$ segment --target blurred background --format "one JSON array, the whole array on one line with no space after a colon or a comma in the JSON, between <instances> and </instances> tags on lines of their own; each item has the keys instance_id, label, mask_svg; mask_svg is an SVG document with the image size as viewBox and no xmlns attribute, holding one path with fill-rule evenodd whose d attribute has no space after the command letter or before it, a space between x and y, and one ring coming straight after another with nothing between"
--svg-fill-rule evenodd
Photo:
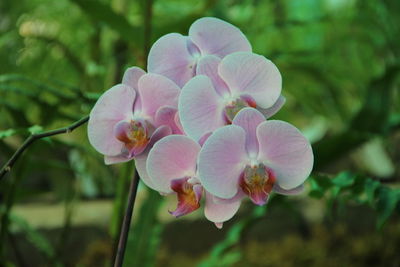
<instances>
[{"instance_id":1,"label":"blurred background","mask_svg":"<svg viewBox=\"0 0 400 267\"><path fill-rule=\"evenodd\" d=\"M399 91L400 53L400 1L396 0L243 0L157 0L56 0L1 0L0 6L0 166L4 164L30 134L66 126L87 115L101 93L120 81L125 68L135 65L145 67L147 52L152 43L162 35L171 32L186 34L191 23L201 16L215 16L238 26L250 40L254 51L272 60L281 71L284 83L283 94L287 99L285 106L274 118L285 120L297 126L312 141L315 157L314 173L307 181L305 193L296 197L274 196L266 207L257 207L245 201L238 214L220 230L205 220L201 210L179 219L172 218L167 211L175 208L175 198L164 198L140 185L124 266L380 266L400 266L400 166L400 95ZM89 145L85 125L71 133L39 140L27 150L14 167L0 182L0 266L109 266L125 205L128 187L134 168L132 162L110 166L104 165L102 156Z\"/></svg>"}]
</instances>

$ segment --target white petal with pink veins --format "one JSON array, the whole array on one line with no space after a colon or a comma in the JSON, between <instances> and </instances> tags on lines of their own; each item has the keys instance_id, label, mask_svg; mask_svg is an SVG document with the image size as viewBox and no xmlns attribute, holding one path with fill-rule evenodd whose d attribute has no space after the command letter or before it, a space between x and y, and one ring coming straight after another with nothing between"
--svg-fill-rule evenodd
<instances>
[{"instance_id":1,"label":"white petal with pink veins","mask_svg":"<svg viewBox=\"0 0 400 267\"><path fill-rule=\"evenodd\" d=\"M278 185L283 189L287 190L295 188L303 183L310 174L313 166L313 154L311 146L309 142L301 133L297 128L286 122L274 120L264 122L257 127L257 136L259 144L259 160L272 170L276 177Z\"/></svg>"},{"instance_id":2,"label":"white petal with pink veins","mask_svg":"<svg viewBox=\"0 0 400 267\"><path fill-rule=\"evenodd\" d=\"M272 107L280 95L282 86L282 78L278 69L271 61L262 56L248 52L236 52L225 57L221 62L219 66L219 74L228 86L232 94L246 94L251 96L256 102L258 106L265 109Z\"/></svg>"},{"instance_id":3,"label":"white petal with pink veins","mask_svg":"<svg viewBox=\"0 0 400 267\"><path fill-rule=\"evenodd\" d=\"M209 17L205 17L195 21L191 26L189 30L189 36L194 43L198 46L203 56L206 54L216 55L222 58L231 53L239 51L252 51L251 46L245 35L236 27L229 23L217 18Z\"/></svg>"},{"instance_id":4,"label":"white petal with pink veins","mask_svg":"<svg viewBox=\"0 0 400 267\"><path fill-rule=\"evenodd\" d=\"M155 73L163 75L174 81L180 88L195 75L195 70L196 58L191 54L189 40L187 37L177 33L172 33L163 36L154 43L150 50L148 57L148 73Z\"/></svg>"},{"instance_id":5,"label":"white petal with pink veins","mask_svg":"<svg viewBox=\"0 0 400 267\"><path fill-rule=\"evenodd\" d=\"M218 73L218 67L221 61L221 59L215 56L211 55L207 55L202 57L199 61L197 65L196 74L199 75L205 75L210 78L214 87L214 88L218 94L222 96L226 94L229 94L229 90L226 84L221 78Z\"/></svg>"},{"instance_id":6,"label":"white petal with pink veins","mask_svg":"<svg viewBox=\"0 0 400 267\"><path fill-rule=\"evenodd\" d=\"M166 106L177 107L178 101L178 97L180 93L180 89L174 82L167 78L163 76L156 74L144 74L139 80L139 95L142 104L141 111L145 115L150 117L154 120L155 115L157 111L160 107Z\"/></svg>"},{"instance_id":7,"label":"white petal with pink veins","mask_svg":"<svg viewBox=\"0 0 400 267\"><path fill-rule=\"evenodd\" d=\"M241 203L241 200L229 203L219 203L214 201L214 196L207 192L206 193L206 199L204 212L207 219L215 223L222 223L229 220L230 219L235 215L239 208Z\"/></svg>"},{"instance_id":8,"label":"white petal with pink veins","mask_svg":"<svg viewBox=\"0 0 400 267\"><path fill-rule=\"evenodd\" d=\"M139 67L129 67L125 72L123 76L122 83L135 89L136 91L138 88L138 82L141 76L142 76L147 73Z\"/></svg>"},{"instance_id":9,"label":"white petal with pink veins","mask_svg":"<svg viewBox=\"0 0 400 267\"><path fill-rule=\"evenodd\" d=\"M282 95L280 95L276 102L271 107L266 109L258 108L257 108L264 116L267 119L271 117L277 113L282 107L285 103L286 102L286 98Z\"/></svg>"},{"instance_id":10,"label":"white petal with pink veins","mask_svg":"<svg viewBox=\"0 0 400 267\"><path fill-rule=\"evenodd\" d=\"M142 154L136 157L135 158L135 166L137 171L139 175L141 180L143 181L145 185L154 190L158 190L157 187L152 181L146 169L146 165L148 157L148 150L146 150L145 153Z\"/></svg>"},{"instance_id":11,"label":"white petal with pink veins","mask_svg":"<svg viewBox=\"0 0 400 267\"><path fill-rule=\"evenodd\" d=\"M132 88L121 84L119 84L106 91L97 101L90 114L90 118L88 124L88 137L91 144L96 150L105 155L116 156L120 154L124 144L118 140L114 135L114 127L119 121L126 120L130 120L132 116L133 105L136 93Z\"/></svg>"},{"instance_id":12,"label":"white petal with pink veins","mask_svg":"<svg viewBox=\"0 0 400 267\"><path fill-rule=\"evenodd\" d=\"M256 158L258 154L258 143L257 139L256 130L258 125L265 121L264 116L257 110L253 108L245 108L240 110L237 115L233 118L232 124L237 125L241 127L245 130L246 134L246 149L248 153Z\"/></svg>"},{"instance_id":13,"label":"white petal with pink veins","mask_svg":"<svg viewBox=\"0 0 400 267\"><path fill-rule=\"evenodd\" d=\"M210 80L207 76L199 75L190 80L183 88L179 97L178 111L182 126L186 134L197 141L206 133L211 132L225 124L225 121L223 115L223 111L224 105L220 96L216 93Z\"/></svg>"},{"instance_id":14,"label":"white petal with pink veins","mask_svg":"<svg viewBox=\"0 0 400 267\"><path fill-rule=\"evenodd\" d=\"M249 160L247 154L245 147L246 137L245 132L241 127L234 125L228 125L217 130L206 140L200 152L198 163L199 178L204 188L212 194L218 197L228 199L234 197L238 190L238 183L240 176Z\"/></svg>"},{"instance_id":15,"label":"white petal with pink veins","mask_svg":"<svg viewBox=\"0 0 400 267\"><path fill-rule=\"evenodd\" d=\"M200 150L200 146L190 138L182 135L170 135L157 142L150 151L147 163L147 171L158 191L165 193L172 193L171 186L171 180L195 176L197 157Z\"/></svg>"}]
</instances>

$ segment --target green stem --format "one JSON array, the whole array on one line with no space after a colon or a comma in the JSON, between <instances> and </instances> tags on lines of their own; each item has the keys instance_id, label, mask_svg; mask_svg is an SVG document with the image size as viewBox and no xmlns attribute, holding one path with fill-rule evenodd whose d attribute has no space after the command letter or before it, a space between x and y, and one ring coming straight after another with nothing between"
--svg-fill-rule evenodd
<instances>
[{"instance_id":1,"label":"green stem","mask_svg":"<svg viewBox=\"0 0 400 267\"><path fill-rule=\"evenodd\" d=\"M22 176L21 170L20 169L17 173L16 171L16 179L11 179L10 183L5 199L4 211L2 212L0 230L0 262L2 262L5 256L5 247L7 236L9 233L10 213L15 200L15 196L18 188L18 185L20 181Z\"/></svg>"},{"instance_id":2,"label":"green stem","mask_svg":"<svg viewBox=\"0 0 400 267\"><path fill-rule=\"evenodd\" d=\"M0 182L3 177L4 177L6 173L10 172L12 167L26 149L36 141L36 140L56 135L65 133L69 133L86 123L89 119L89 116L87 116L70 125L66 127L58 129L31 135L27 138L23 144L13 155L2 168L0 171Z\"/></svg>"},{"instance_id":3,"label":"green stem","mask_svg":"<svg viewBox=\"0 0 400 267\"><path fill-rule=\"evenodd\" d=\"M121 267L123 264L124 256L126 248L127 240L129 233L130 226L136 197L139 181L140 178L135 167L135 173L132 179L130 186L128 201L127 206L122 225L121 232L120 232L117 251L113 266L116 267Z\"/></svg>"}]
</instances>

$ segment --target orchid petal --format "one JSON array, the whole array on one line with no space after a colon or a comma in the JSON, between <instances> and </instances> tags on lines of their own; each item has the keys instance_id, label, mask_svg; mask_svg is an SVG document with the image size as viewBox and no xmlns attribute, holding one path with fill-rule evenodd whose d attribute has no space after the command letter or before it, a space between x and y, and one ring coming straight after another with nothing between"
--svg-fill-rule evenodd
<instances>
[{"instance_id":1,"label":"orchid petal","mask_svg":"<svg viewBox=\"0 0 400 267\"><path fill-rule=\"evenodd\" d=\"M240 176L248 161L245 145L246 139L245 132L241 127L234 125L230 125L218 129L207 139L203 146L199 155L198 165L199 177L200 180L205 189L212 194L218 197L227 199L235 196L238 190L238 183Z\"/></svg>"},{"instance_id":2,"label":"orchid petal","mask_svg":"<svg viewBox=\"0 0 400 267\"><path fill-rule=\"evenodd\" d=\"M242 127L246 133L246 149L248 154L256 157L258 153L258 143L257 139L256 130L258 125L265 121L264 116L257 110L253 108L244 108L239 111L237 115L233 118L232 124Z\"/></svg>"},{"instance_id":3,"label":"orchid petal","mask_svg":"<svg viewBox=\"0 0 400 267\"><path fill-rule=\"evenodd\" d=\"M150 50L148 57L148 73L155 73L163 75L174 81L180 88L195 75L195 65L196 61L190 50L192 46L188 38L177 33L172 33L163 36L155 42Z\"/></svg>"},{"instance_id":4,"label":"orchid petal","mask_svg":"<svg viewBox=\"0 0 400 267\"><path fill-rule=\"evenodd\" d=\"M164 106L157 110L155 117L155 122L156 126L159 125L165 125L169 126L172 130L173 135L174 134L183 134L182 130L179 125L177 125L176 117L177 113L177 108L175 107L168 106Z\"/></svg>"},{"instance_id":5,"label":"orchid petal","mask_svg":"<svg viewBox=\"0 0 400 267\"><path fill-rule=\"evenodd\" d=\"M213 54L222 58L231 53L239 51L251 51L251 45L243 33L236 27L229 23L216 18L206 17L197 20L192 24L189 30L189 36L194 43L198 46L202 54Z\"/></svg>"},{"instance_id":6,"label":"orchid petal","mask_svg":"<svg viewBox=\"0 0 400 267\"><path fill-rule=\"evenodd\" d=\"M145 185L154 190L158 190L156 186L152 181L146 169L146 166L148 158L148 154L147 151L149 150L146 150L145 153L140 154L140 155L135 157L135 167L138 173L140 178L143 182Z\"/></svg>"},{"instance_id":7,"label":"orchid petal","mask_svg":"<svg viewBox=\"0 0 400 267\"><path fill-rule=\"evenodd\" d=\"M132 87L137 93L138 90L138 82L141 76L142 78L142 76L147 73L145 71L138 67L131 67L126 70L123 76L122 80L122 84ZM141 108L141 102L140 97L136 97L134 104L136 110L140 110Z\"/></svg>"},{"instance_id":8,"label":"orchid petal","mask_svg":"<svg viewBox=\"0 0 400 267\"><path fill-rule=\"evenodd\" d=\"M309 142L301 133L297 128L288 123L281 121L272 120L264 122L257 127L257 136L259 144L259 160L263 162L267 167L271 169L275 176L277 184L282 188L286 190L292 189L302 184L311 172L313 164L313 154L311 146Z\"/></svg>"},{"instance_id":9,"label":"orchid petal","mask_svg":"<svg viewBox=\"0 0 400 267\"><path fill-rule=\"evenodd\" d=\"M114 135L114 127L120 120L129 120L132 116L132 109L136 94L133 89L125 85L119 84L106 91L97 101L90 114L88 125L88 137L91 144L96 150L103 154L111 156L116 156L120 154L123 147L124 147L124 143L120 142Z\"/></svg>"},{"instance_id":10,"label":"orchid petal","mask_svg":"<svg viewBox=\"0 0 400 267\"><path fill-rule=\"evenodd\" d=\"M142 76L147 73L139 67L130 67L132 68L128 68L125 72L122 79L122 84L124 84L133 88L136 90L138 89L138 82L141 76Z\"/></svg>"},{"instance_id":11,"label":"orchid petal","mask_svg":"<svg viewBox=\"0 0 400 267\"><path fill-rule=\"evenodd\" d=\"M194 141L188 137L181 135L170 135L157 142L150 151L147 166L147 171L158 191L165 193L171 193L171 180L194 176L196 171L196 163L198 154L200 150L200 146Z\"/></svg>"},{"instance_id":12,"label":"orchid petal","mask_svg":"<svg viewBox=\"0 0 400 267\"><path fill-rule=\"evenodd\" d=\"M176 134L181 134L185 135L185 133L183 129L183 127L180 120L179 113L178 111L175 115L175 118L174 118L176 126L177 126L179 130L179 133Z\"/></svg>"},{"instance_id":13,"label":"orchid petal","mask_svg":"<svg viewBox=\"0 0 400 267\"><path fill-rule=\"evenodd\" d=\"M180 119L185 133L197 141L205 134L214 130L224 125L225 123L223 115L223 109L224 107L221 99L215 91L210 79L206 76L200 75L191 79L182 89L179 99L178 110Z\"/></svg>"},{"instance_id":14,"label":"orchid petal","mask_svg":"<svg viewBox=\"0 0 400 267\"><path fill-rule=\"evenodd\" d=\"M215 201L214 200L214 196L206 191L206 199L204 212L207 219L215 223L222 223L230 219L235 215L239 208L241 203L241 201L237 201L229 203L219 203Z\"/></svg>"},{"instance_id":15,"label":"orchid petal","mask_svg":"<svg viewBox=\"0 0 400 267\"><path fill-rule=\"evenodd\" d=\"M209 137L211 136L212 132L208 132L202 136L198 141L198 143L201 145L199 146L203 146L203 145L208 138Z\"/></svg>"},{"instance_id":16,"label":"orchid petal","mask_svg":"<svg viewBox=\"0 0 400 267\"><path fill-rule=\"evenodd\" d=\"M221 62L219 66L219 74L226 83L230 89L231 93L243 94L247 94L251 96L261 108L269 108L275 103L281 93L282 79L279 71L275 65L269 60L262 56L253 53L245 52L236 52L225 57Z\"/></svg>"},{"instance_id":17,"label":"orchid petal","mask_svg":"<svg viewBox=\"0 0 400 267\"><path fill-rule=\"evenodd\" d=\"M275 184L273 188L273 191L276 193L284 195L293 195L302 194L300 193L304 192L304 184L302 184L292 189L288 190L286 190L282 188L277 184Z\"/></svg>"},{"instance_id":18,"label":"orchid petal","mask_svg":"<svg viewBox=\"0 0 400 267\"><path fill-rule=\"evenodd\" d=\"M150 138L149 144L147 145L151 146L155 144L158 141L167 136L172 134L172 132L171 127L164 125L162 125L155 129L155 130L152 134Z\"/></svg>"},{"instance_id":19,"label":"orchid petal","mask_svg":"<svg viewBox=\"0 0 400 267\"><path fill-rule=\"evenodd\" d=\"M223 227L223 223L214 223L214 224L218 229L222 229Z\"/></svg>"},{"instance_id":20,"label":"orchid petal","mask_svg":"<svg viewBox=\"0 0 400 267\"><path fill-rule=\"evenodd\" d=\"M129 161L133 159L123 155L113 156L109 156L105 155L104 157L104 161L106 165L116 164L117 163L121 163Z\"/></svg>"},{"instance_id":21,"label":"orchid petal","mask_svg":"<svg viewBox=\"0 0 400 267\"><path fill-rule=\"evenodd\" d=\"M208 76L211 80L216 91L221 96L227 93L229 93L229 90L226 84L221 78L218 74L218 67L221 61L221 59L215 56L211 55L206 55L201 58L198 62L196 70L196 74L199 75L204 75Z\"/></svg>"},{"instance_id":22,"label":"orchid petal","mask_svg":"<svg viewBox=\"0 0 400 267\"><path fill-rule=\"evenodd\" d=\"M180 94L180 89L174 82L167 78L163 76L156 74L144 74L139 80L139 96L141 100L142 106L142 112L146 115L154 118L155 115L158 109L163 106L168 106L177 107L179 92Z\"/></svg>"},{"instance_id":23,"label":"orchid petal","mask_svg":"<svg viewBox=\"0 0 400 267\"><path fill-rule=\"evenodd\" d=\"M228 199L222 198L216 196L215 195L213 199L215 203L220 204L227 204L240 201L244 199L243 198L247 197L246 196L246 195L242 190L238 190L238 191L234 197Z\"/></svg>"},{"instance_id":24,"label":"orchid petal","mask_svg":"<svg viewBox=\"0 0 400 267\"><path fill-rule=\"evenodd\" d=\"M257 108L264 116L267 119L271 117L277 113L282 107L285 103L286 102L286 98L282 95L280 95L277 101L271 107L266 109L258 108Z\"/></svg>"}]
</instances>

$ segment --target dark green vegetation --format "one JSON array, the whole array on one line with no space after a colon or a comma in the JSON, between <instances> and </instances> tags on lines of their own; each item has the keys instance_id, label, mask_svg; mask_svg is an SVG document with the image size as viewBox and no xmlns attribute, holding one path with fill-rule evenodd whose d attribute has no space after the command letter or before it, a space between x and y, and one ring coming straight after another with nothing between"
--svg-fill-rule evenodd
<instances>
[{"instance_id":1,"label":"dark green vegetation","mask_svg":"<svg viewBox=\"0 0 400 267\"><path fill-rule=\"evenodd\" d=\"M239 26L252 43L255 52L263 55L275 62L283 75L286 106L274 117L290 122L300 128L313 142L315 157L314 175L307 182L306 193L298 197L274 197L267 207L257 208L244 204L239 214L220 231L204 219L200 211L186 219L172 220L166 210L174 208L173 200L164 200L156 193L140 188L133 227L133 235L129 237L125 266L152 266L155 262L161 266L314 266L399 266L400 158L400 2L396 0L296 0L274 1L260 0L244 1L222 0L217 1L173 0L157 1L95 0L2 0L0 6L0 164L4 164L30 134L67 126L87 115L99 95L121 79L124 69L133 65L144 67L148 47L160 36L169 32L186 33L190 24L200 16L216 16ZM108 266L112 253L113 241L118 232L133 166L129 163L105 167L102 157L88 144L84 125L71 133L39 140L27 150L0 184L0 262L7 266Z\"/></svg>"}]
</instances>

